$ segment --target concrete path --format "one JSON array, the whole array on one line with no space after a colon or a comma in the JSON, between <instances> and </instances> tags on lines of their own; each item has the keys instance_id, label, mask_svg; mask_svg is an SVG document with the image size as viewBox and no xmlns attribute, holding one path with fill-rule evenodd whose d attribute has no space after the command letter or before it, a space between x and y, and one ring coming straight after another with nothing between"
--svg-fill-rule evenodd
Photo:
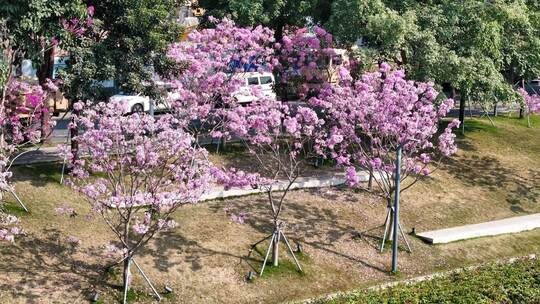
<instances>
[{"instance_id":1,"label":"concrete path","mask_svg":"<svg viewBox=\"0 0 540 304\"><path fill-rule=\"evenodd\" d=\"M27 153L23 154L14 161L14 165L34 164L39 163L60 162L64 161L60 153L56 147L42 147L38 150L30 151Z\"/></svg>"},{"instance_id":2,"label":"concrete path","mask_svg":"<svg viewBox=\"0 0 540 304\"><path fill-rule=\"evenodd\" d=\"M338 173L330 176L308 177L300 177L291 185L290 189L301 189L314 188L338 186L346 183L346 179L343 173ZM239 189L221 190L218 188L211 190L201 198L202 201L250 195L255 194L265 193L264 189ZM284 181L280 181L274 185L275 191L282 191L286 189L288 182ZM366 172L358 172L359 181L366 182L369 180L369 174Z\"/></svg>"},{"instance_id":3,"label":"concrete path","mask_svg":"<svg viewBox=\"0 0 540 304\"><path fill-rule=\"evenodd\" d=\"M291 190L297 189L312 188L329 187L342 185L346 183L346 179L343 173L336 173L331 175L311 177L299 177L290 187ZM62 158L56 147L44 147L39 150L30 152L15 160L14 165L20 165L53 162L62 162ZM240 189L236 188L224 191L222 187L216 187L212 189L201 198L201 201L243 196L255 194L265 193L264 189ZM274 191L284 191L289 182L282 180L284 181L278 181L274 186ZM357 172L360 182L367 182L369 179L369 174L366 172ZM378 174L375 174L374 178L380 178Z\"/></svg>"},{"instance_id":4,"label":"concrete path","mask_svg":"<svg viewBox=\"0 0 540 304\"><path fill-rule=\"evenodd\" d=\"M456 227L444 229L425 232L417 234L417 236L432 244L440 244L480 237L491 236L532 230L536 228L540 228L540 213L530 215L515 217L494 221Z\"/></svg>"}]
</instances>

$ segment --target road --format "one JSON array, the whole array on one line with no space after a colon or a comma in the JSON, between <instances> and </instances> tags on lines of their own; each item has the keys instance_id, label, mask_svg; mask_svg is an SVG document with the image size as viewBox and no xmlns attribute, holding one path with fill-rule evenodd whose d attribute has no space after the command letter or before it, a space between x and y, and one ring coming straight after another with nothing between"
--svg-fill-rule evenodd
<instances>
[{"instance_id":1,"label":"road","mask_svg":"<svg viewBox=\"0 0 540 304\"><path fill-rule=\"evenodd\" d=\"M51 135L48 140L50 143L55 145L67 142L69 133L68 126L70 122L71 117L72 116L68 113L64 118L62 113L59 117L54 117L53 119L56 123L56 125Z\"/></svg>"}]
</instances>

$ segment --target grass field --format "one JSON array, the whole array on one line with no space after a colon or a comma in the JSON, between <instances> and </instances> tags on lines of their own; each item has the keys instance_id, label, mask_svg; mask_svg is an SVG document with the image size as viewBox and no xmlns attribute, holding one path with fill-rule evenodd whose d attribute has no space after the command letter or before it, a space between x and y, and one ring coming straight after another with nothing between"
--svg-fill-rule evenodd
<instances>
[{"instance_id":1,"label":"grass field","mask_svg":"<svg viewBox=\"0 0 540 304\"><path fill-rule=\"evenodd\" d=\"M248 258L249 245L271 233L265 196L255 196L208 202L182 208L175 215L179 227L156 238L136 259L160 289L166 284L175 290L163 303L276 303L318 297L328 293L361 288L376 284L509 257L538 253L540 246L540 231L535 230L524 233L431 246L409 236L414 253L400 252L400 275L389 274L391 252L378 253L378 249L385 212L385 203L375 196L345 188L292 191L285 206L286 233L290 239L300 241L305 251L301 261L306 273L300 274L295 271L290 259L284 255L279 269L269 268L267 274L251 283L243 281L247 272L259 268L262 258L255 252ZM16 168L16 190L32 212L25 214L8 195L7 210L20 216L27 233L14 244L0 244L0 303L81 303L95 290L100 291L102 303L114 303L120 292L120 277L118 270L105 273L103 267L113 261L102 249L112 236L100 220L87 218L89 207L83 199L68 188L59 184L59 165L35 165ZM422 231L540 212L540 117L533 117L533 128L527 128L525 119L495 118L495 128L485 119L469 119L466 124L466 135L459 137L459 152L428 179L414 187L403 196L402 220L406 230ZM152 303L151 293L136 273L134 290L131 295L134 303ZM248 216L245 225L233 224L222 209L226 206L233 210L246 212ZM77 210L78 215L72 218L56 215L54 208L67 204ZM238 163L238 152L212 156L222 164ZM82 244L75 245L68 242L70 235L79 238Z\"/></svg>"},{"instance_id":2,"label":"grass field","mask_svg":"<svg viewBox=\"0 0 540 304\"><path fill-rule=\"evenodd\" d=\"M540 261L536 259L524 259L507 264L489 264L479 268L465 270L418 283L400 285L390 288L379 290L364 290L341 295L331 299L320 299L311 304L371 304L386 303L399 304L424 303L540 303Z\"/></svg>"}]
</instances>

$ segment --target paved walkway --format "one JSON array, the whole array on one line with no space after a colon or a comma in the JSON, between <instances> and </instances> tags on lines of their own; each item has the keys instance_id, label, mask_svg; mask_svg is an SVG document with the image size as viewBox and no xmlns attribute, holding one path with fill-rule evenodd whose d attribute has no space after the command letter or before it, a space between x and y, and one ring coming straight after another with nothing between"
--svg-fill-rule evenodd
<instances>
[{"instance_id":1,"label":"paved walkway","mask_svg":"<svg viewBox=\"0 0 540 304\"><path fill-rule=\"evenodd\" d=\"M346 183L346 179L343 173L336 173L325 176L307 177L300 177L290 186L290 190L299 189L329 187L342 185ZM60 154L55 147L46 147L36 151L32 151L23 155L14 161L14 165L20 165L53 162L62 162L63 160ZM222 187L217 187L211 190L201 198L202 201L250 195L255 194L265 193L264 189L240 189L236 188L228 190L223 190ZM274 191L284 191L288 185L287 181L283 180L277 182L274 186ZM369 174L366 172L358 172L358 177L361 182L367 182L369 179ZM376 173L375 178L380 177Z\"/></svg>"},{"instance_id":2,"label":"paved walkway","mask_svg":"<svg viewBox=\"0 0 540 304\"><path fill-rule=\"evenodd\" d=\"M314 188L338 186L346 183L346 179L343 173L337 173L333 175L313 177L300 177L291 185L290 189L301 189ZM240 189L222 190L217 188L210 191L202 197L201 201L243 196L255 194L265 193L264 189ZM289 183L286 181L280 181L274 185L275 191L284 191ZM366 182L369 180L369 174L366 172L358 172L359 181Z\"/></svg>"},{"instance_id":3,"label":"paved walkway","mask_svg":"<svg viewBox=\"0 0 540 304\"><path fill-rule=\"evenodd\" d=\"M14 161L14 165L19 165L40 163L57 162L62 162L63 159L56 147L42 147L38 150L30 151L27 153L23 154Z\"/></svg>"},{"instance_id":4,"label":"paved walkway","mask_svg":"<svg viewBox=\"0 0 540 304\"><path fill-rule=\"evenodd\" d=\"M432 244L440 244L469 239L474 238L521 232L540 228L540 213L530 215L515 217L499 220L481 223L450 228L419 233L417 236Z\"/></svg>"}]
</instances>

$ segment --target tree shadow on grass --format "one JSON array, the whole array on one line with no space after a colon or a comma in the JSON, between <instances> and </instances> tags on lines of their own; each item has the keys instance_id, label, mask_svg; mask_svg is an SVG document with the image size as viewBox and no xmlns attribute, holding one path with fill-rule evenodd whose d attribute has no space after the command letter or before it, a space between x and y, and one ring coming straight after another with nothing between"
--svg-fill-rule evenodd
<instances>
[{"instance_id":1,"label":"tree shadow on grass","mask_svg":"<svg viewBox=\"0 0 540 304\"><path fill-rule=\"evenodd\" d=\"M203 269L205 258L215 256L223 256L238 259L238 264L245 262L249 264L249 262L255 262L259 260L246 256L241 256L228 252L215 250L207 248L196 241L187 238L178 232L172 231L166 231L161 233L159 237L152 242L152 248L145 247L137 254L144 257L151 257L155 268L166 273L170 268L178 267L183 263L188 263L193 272ZM176 254L182 254L182 259L175 261L168 257Z\"/></svg>"},{"instance_id":2,"label":"tree shadow on grass","mask_svg":"<svg viewBox=\"0 0 540 304\"><path fill-rule=\"evenodd\" d=\"M344 239L352 241L358 235L356 227L343 221L340 212L325 206L316 206L303 204L294 199L296 191L288 193L283 209L283 219L286 225L284 231L291 243L299 241L321 251L356 262L364 266L386 273L387 271L369 263L349 253L340 252L333 243ZM236 214L249 210L249 214L244 223L264 235L272 234L272 226L268 198L261 195L247 198L231 200L227 207L229 211ZM321 193L324 189L318 189L301 190L313 196L321 196L334 201L343 197L355 202L359 198L344 189L333 188L331 193ZM215 204L210 207L215 212L223 212L223 206Z\"/></svg>"},{"instance_id":3,"label":"tree shadow on grass","mask_svg":"<svg viewBox=\"0 0 540 304\"><path fill-rule=\"evenodd\" d=\"M295 235L297 239L302 239L307 236L312 237L326 238L329 242L337 239L344 235L349 234L356 229L352 226L344 226L338 222L339 215L329 209L324 208L318 209L294 202L291 198L295 195L295 191L291 191L288 195L283 205L282 214L282 219L285 225L284 231L289 235ZM267 197L263 195L259 195L238 199L232 199L225 205L232 214L239 214L248 211L248 215L244 223L264 235L271 234L273 229L269 202ZM210 207L215 212L223 212L224 205L215 204ZM326 231L320 231L321 223L333 227Z\"/></svg>"},{"instance_id":4,"label":"tree shadow on grass","mask_svg":"<svg viewBox=\"0 0 540 304\"><path fill-rule=\"evenodd\" d=\"M540 202L540 170L528 169L527 172L527 177L517 177L520 179L514 183L514 187L512 191L509 191L506 200L511 206L510 209L515 213L522 213L526 211L520 205L524 202L532 203L536 203Z\"/></svg>"},{"instance_id":5,"label":"tree shadow on grass","mask_svg":"<svg viewBox=\"0 0 540 304\"><path fill-rule=\"evenodd\" d=\"M473 155L447 159L444 163L443 169L458 179L465 185L480 187L487 192L493 192L504 191L505 199L509 204L511 210L515 213L522 213L527 212L523 206L524 203L531 204L538 203L540 195L540 185L538 181L540 178L540 171L532 168L518 174L515 170L501 163L498 159L487 156L479 156Z\"/></svg>"},{"instance_id":6,"label":"tree shadow on grass","mask_svg":"<svg viewBox=\"0 0 540 304\"><path fill-rule=\"evenodd\" d=\"M33 186L38 187L42 187L46 186L51 183L59 184L61 179L62 163L45 163L43 164L36 164L20 165L13 168L13 182L20 182L29 181Z\"/></svg>"},{"instance_id":7,"label":"tree shadow on grass","mask_svg":"<svg viewBox=\"0 0 540 304\"><path fill-rule=\"evenodd\" d=\"M83 300L93 291L93 287L101 284L102 275L100 275L103 265L78 258L76 245L68 243L60 231L53 229L44 229L42 238L32 235L20 236L14 244L0 248L0 268L7 277L17 277L13 281L1 282L0 289L8 292L14 298L24 299L28 303L42 303L42 294L61 286L71 292L80 294L79 300Z\"/></svg>"}]
</instances>

